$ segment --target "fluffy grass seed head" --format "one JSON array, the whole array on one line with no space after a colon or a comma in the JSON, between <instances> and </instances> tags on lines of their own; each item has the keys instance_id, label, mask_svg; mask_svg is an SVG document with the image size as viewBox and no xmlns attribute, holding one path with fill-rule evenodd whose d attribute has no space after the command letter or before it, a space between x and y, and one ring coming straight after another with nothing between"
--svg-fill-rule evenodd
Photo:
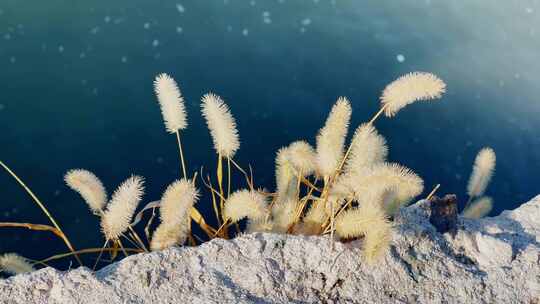
<instances>
[{"instance_id":1,"label":"fluffy grass seed head","mask_svg":"<svg viewBox=\"0 0 540 304\"><path fill-rule=\"evenodd\" d=\"M475 160L471 177L470 177L467 190L470 197L477 197L483 195L490 181L492 176L495 169L496 161L496 156L494 151L490 148L484 148L480 150Z\"/></svg>"},{"instance_id":2,"label":"fluffy grass seed head","mask_svg":"<svg viewBox=\"0 0 540 304\"><path fill-rule=\"evenodd\" d=\"M157 75L154 81L154 89L159 103L166 128L169 133L174 133L187 127L187 120L184 101L178 86L174 79L170 76L164 73Z\"/></svg>"},{"instance_id":3,"label":"fluffy grass seed head","mask_svg":"<svg viewBox=\"0 0 540 304\"><path fill-rule=\"evenodd\" d=\"M249 219L247 223L246 229L246 233L264 232L268 232L272 231L274 225L272 221L266 218L261 218L259 219Z\"/></svg>"},{"instance_id":4,"label":"fluffy grass seed head","mask_svg":"<svg viewBox=\"0 0 540 304\"><path fill-rule=\"evenodd\" d=\"M380 163L374 165L367 169L363 175L357 177L352 184L356 199L360 202L377 200L387 191L391 189L395 191L396 204L403 205L409 203L415 197L422 193L423 189L423 180L411 170L398 164L392 163Z\"/></svg>"},{"instance_id":5,"label":"fluffy grass seed head","mask_svg":"<svg viewBox=\"0 0 540 304\"><path fill-rule=\"evenodd\" d=\"M355 238L364 236L363 249L363 254L369 264L378 260L388 250L392 237L392 226L383 210L378 203L365 203L356 208L347 210L338 216L335 223L336 233L339 237L346 239Z\"/></svg>"},{"instance_id":6,"label":"fluffy grass seed head","mask_svg":"<svg viewBox=\"0 0 540 304\"><path fill-rule=\"evenodd\" d=\"M98 214L102 211L106 204L107 198L106 190L99 178L90 171L82 169L74 169L67 172L64 177L66 184L72 189L81 195L93 213Z\"/></svg>"},{"instance_id":7,"label":"fluffy grass seed head","mask_svg":"<svg viewBox=\"0 0 540 304\"><path fill-rule=\"evenodd\" d=\"M379 134L372 124L363 124L357 128L354 134L351 144L351 149L347 160L345 164L345 173L354 174L359 174L368 167L374 164L386 161L388 150L385 138Z\"/></svg>"},{"instance_id":8,"label":"fluffy grass seed head","mask_svg":"<svg viewBox=\"0 0 540 304\"><path fill-rule=\"evenodd\" d=\"M380 198L382 206L386 213L390 216L394 216L398 211L402 204L398 199L398 195L399 191L395 185L389 185L391 186L385 188L381 190L380 194Z\"/></svg>"},{"instance_id":9,"label":"fluffy grass seed head","mask_svg":"<svg viewBox=\"0 0 540 304\"><path fill-rule=\"evenodd\" d=\"M328 216L332 216L332 210L335 212L345 204L354 198L354 189L352 185L356 180L353 175L347 174L340 174L337 178L330 189L329 188L328 196L325 207L325 210Z\"/></svg>"},{"instance_id":10,"label":"fluffy grass seed head","mask_svg":"<svg viewBox=\"0 0 540 304\"><path fill-rule=\"evenodd\" d=\"M311 206L304 217L301 223L295 227L294 234L310 235L319 235L322 231L322 226L328 217L325 206L322 202L318 202L311 205Z\"/></svg>"},{"instance_id":11,"label":"fluffy grass seed head","mask_svg":"<svg viewBox=\"0 0 540 304\"><path fill-rule=\"evenodd\" d=\"M433 74L424 72L413 72L402 76L388 85L384 90L380 99L385 108L385 115L388 117L392 117L400 110L406 106L417 101L426 100L439 99L446 90L446 85L443 81Z\"/></svg>"},{"instance_id":12,"label":"fluffy grass seed head","mask_svg":"<svg viewBox=\"0 0 540 304\"><path fill-rule=\"evenodd\" d=\"M386 222L380 221L377 225L372 227L371 231L368 231L365 236L363 246L363 253L368 263L372 264L376 262L389 250L392 239L392 232L393 230L391 225L387 220Z\"/></svg>"},{"instance_id":13,"label":"fluffy grass seed head","mask_svg":"<svg viewBox=\"0 0 540 304\"><path fill-rule=\"evenodd\" d=\"M466 218L475 219L481 218L487 215L492 209L493 205L493 201L490 197L484 196L472 202L469 207L468 207L462 212L462 216Z\"/></svg>"},{"instance_id":14,"label":"fluffy grass seed head","mask_svg":"<svg viewBox=\"0 0 540 304\"><path fill-rule=\"evenodd\" d=\"M233 222L237 222L246 217L252 220L256 220L266 218L268 215L268 209L266 197L262 194L254 190L248 190L244 189L235 192L230 195L225 204L223 212L224 218L229 219Z\"/></svg>"},{"instance_id":15,"label":"fluffy grass seed head","mask_svg":"<svg viewBox=\"0 0 540 304\"><path fill-rule=\"evenodd\" d=\"M10 274L15 275L28 272L31 272L35 270L31 264L23 257L15 253L7 253L0 256L0 272L4 272Z\"/></svg>"},{"instance_id":16,"label":"fluffy grass seed head","mask_svg":"<svg viewBox=\"0 0 540 304\"><path fill-rule=\"evenodd\" d=\"M288 146L287 153L287 157L290 163L295 170L300 174L304 176L310 175L315 171L316 167L316 154L314 148L310 144L305 141L295 141Z\"/></svg>"},{"instance_id":17,"label":"fluffy grass seed head","mask_svg":"<svg viewBox=\"0 0 540 304\"><path fill-rule=\"evenodd\" d=\"M173 246L182 244L186 241L189 234L190 224L190 218L185 218L183 223L179 223L175 225L171 225L164 222L161 223L154 232L150 244L150 249L153 251L157 251L165 249Z\"/></svg>"},{"instance_id":18,"label":"fluffy grass seed head","mask_svg":"<svg viewBox=\"0 0 540 304\"><path fill-rule=\"evenodd\" d=\"M283 147L278 150L275 161L276 165L276 170L275 174L276 180L276 191L278 200L285 200L295 195L296 195L296 189L298 178L290 158L290 147Z\"/></svg>"},{"instance_id":19,"label":"fluffy grass seed head","mask_svg":"<svg viewBox=\"0 0 540 304\"><path fill-rule=\"evenodd\" d=\"M294 222L296 218L296 213L298 208L299 202L295 199L290 198L283 201L277 201L272 207L272 219L273 223L272 232L279 233L286 233L291 226Z\"/></svg>"},{"instance_id":20,"label":"fluffy grass seed head","mask_svg":"<svg viewBox=\"0 0 540 304\"><path fill-rule=\"evenodd\" d=\"M152 236L151 247L152 250L161 250L176 245L184 243L188 236L190 228L190 213L191 209L198 199L198 191L195 187L192 182L186 179L182 179L174 182L167 187L160 201L160 211L161 223Z\"/></svg>"},{"instance_id":21,"label":"fluffy grass seed head","mask_svg":"<svg viewBox=\"0 0 540 304\"><path fill-rule=\"evenodd\" d=\"M132 176L122 183L113 194L112 198L107 207L107 209L104 213L101 222L101 228L107 240L117 240L129 227L133 215L141 199L144 192L144 181L142 177L138 176Z\"/></svg>"},{"instance_id":22,"label":"fluffy grass seed head","mask_svg":"<svg viewBox=\"0 0 540 304\"><path fill-rule=\"evenodd\" d=\"M232 158L240 146L240 142L235 120L230 112L228 107L219 96L209 93L202 97L202 102L201 106L202 110L202 114L205 119L213 140L215 150L222 156L228 158Z\"/></svg>"},{"instance_id":23,"label":"fluffy grass seed head","mask_svg":"<svg viewBox=\"0 0 540 304\"><path fill-rule=\"evenodd\" d=\"M342 160L343 154L343 150L352 111L350 103L346 97L340 97L332 109L326 121L324 126L320 129L316 139L317 143L316 151L318 156L316 157L319 174L325 177L331 176L336 170Z\"/></svg>"},{"instance_id":24,"label":"fluffy grass seed head","mask_svg":"<svg viewBox=\"0 0 540 304\"><path fill-rule=\"evenodd\" d=\"M173 224L183 223L185 218L189 218L191 209L199 198L199 192L190 180L182 179L174 182L167 187L160 201L160 215L162 223Z\"/></svg>"}]
</instances>

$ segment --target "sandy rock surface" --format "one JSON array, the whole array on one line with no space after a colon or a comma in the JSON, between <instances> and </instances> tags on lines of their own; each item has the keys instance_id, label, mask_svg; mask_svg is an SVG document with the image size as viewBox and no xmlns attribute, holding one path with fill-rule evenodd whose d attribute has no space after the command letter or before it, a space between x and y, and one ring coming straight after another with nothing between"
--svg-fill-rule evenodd
<instances>
[{"instance_id":1,"label":"sandy rock surface","mask_svg":"<svg viewBox=\"0 0 540 304\"><path fill-rule=\"evenodd\" d=\"M359 241L346 244L334 242L333 250L328 237L307 237L271 234L252 234L239 237L231 241L217 239L195 248L174 248L160 252L132 256L94 273L85 267L63 272L48 268L0 281L0 303L250 303L534 303L540 303L540 195L514 211L507 211L496 217L479 220L459 219L459 230L455 236L438 233L428 220L429 212L425 201L401 210L396 219L396 230L392 247L380 263L370 266L362 261Z\"/></svg>"}]
</instances>

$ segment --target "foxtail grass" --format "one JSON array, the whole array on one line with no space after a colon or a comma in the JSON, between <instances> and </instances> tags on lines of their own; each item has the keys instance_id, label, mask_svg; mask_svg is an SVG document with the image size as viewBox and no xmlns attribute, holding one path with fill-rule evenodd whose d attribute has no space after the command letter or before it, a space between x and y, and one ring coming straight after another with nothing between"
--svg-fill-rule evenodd
<instances>
[{"instance_id":1,"label":"foxtail grass","mask_svg":"<svg viewBox=\"0 0 540 304\"><path fill-rule=\"evenodd\" d=\"M187 127L187 113L182 95L176 81L167 74L159 74L154 81L154 90L161 109L166 132L176 135L180 156L182 174L167 187L160 200L148 203L135 215L144 191L143 177L131 176L115 191L108 203L105 187L93 173L82 169L69 171L64 178L68 186L79 193L92 212L99 216L105 241L102 247L74 250L62 231L40 201L4 163L0 163L27 191L52 222L52 226L24 223L0 223L0 227L21 228L50 231L63 239L72 252L49 257L44 262L85 254L98 254L96 266L104 252L109 252L113 261L120 253L129 254L178 246L196 245L204 240L193 232L192 225L198 225L208 238L228 238L234 235L229 226L245 226L245 233L264 232L316 235L328 234L333 246L335 240L361 240L364 259L368 263L374 263L384 257L392 241L393 227L391 219L400 209L422 194L424 187L423 179L406 166L388 162L388 146L386 140L377 130L375 124L380 117L393 117L406 106L417 101L438 99L446 92L446 84L432 73L416 72L402 76L382 90L379 109L368 121L357 126L350 142L346 141L352 113L352 102L346 97L339 97L313 140L299 139L284 145L276 154L275 168L276 184L272 193L256 183L251 165L247 171L233 158L241 146L235 118L222 98L210 92L201 97L201 112L210 133L217 162L207 175L200 167L200 179L189 178L180 135ZM491 150L483 150L476 160L468 190L470 197L475 198L483 194L494 169L495 157ZM486 213L488 200L482 199L474 203L464 215L471 217ZM145 212L153 212L144 226L146 242L137 235L136 226L143 221ZM212 208L216 220L206 221L212 216L198 212L195 203L200 200L197 205ZM245 176L245 185L232 184L233 169ZM158 212L160 221L156 230L151 231ZM201 183L206 192L199 192L197 183Z\"/></svg>"}]
</instances>

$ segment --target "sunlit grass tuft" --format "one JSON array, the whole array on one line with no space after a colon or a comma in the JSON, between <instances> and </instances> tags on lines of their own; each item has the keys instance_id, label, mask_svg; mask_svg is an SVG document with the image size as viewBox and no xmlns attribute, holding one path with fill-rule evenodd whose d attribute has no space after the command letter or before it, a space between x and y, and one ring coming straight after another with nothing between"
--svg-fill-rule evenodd
<instances>
[{"instance_id":1,"label":"sunlit grass tuft","mask_svg":"<svg viewBox=\"0 0 540 304\"><path fill-rule=\"evenodd\" d=\"M0 272L4 272L8 274L12 274L14 275L34 271L34 267L29 263L27 259L17 254L13 253L7 253L0 256Z\"/></svg>"},{"instance_id":2,"label":"sunlit grass tuft","mask_svg":"<svg viewBox=\"0 0 540 304\"><path fill-rule=\"evenodd\" d=\"M351 102L345 97L340 97L331 109L327 119L312 140L299 139L289 144L285 143L276 155L276 184L274 192L269 192L255 182L251 165L247 171L233 159L241 146L236 121L229 108L219 96L209 93L201 98L201 111L210 132L218 164L209 166L215 175L206 174L202 168L195 174L187 169L178 131L187 129L187 116L183 98L175 80L166 74L157 75L154 86L167 131L177 135L183 175L167 187L160 201L150 201L136 213L144 191L143 178L138 176L129 177L114 193L108 204L105 188L94 174L86 170L78 169L69 171L64 178L68 186L79 193L84 201L99 218L105 239L103 247L74 250L64 234L41 202L19 178L4 163L0 163L24 188L50 219L53 225L22 223L0 223L0 227L33 229L49 231L62 238L71 252L56 255L40 262L73 257L78 258L78 254L98 254L94 267L98 265L103 252L109 252L113 261L121 250L125 255L177 246L196 245L208 239L235 237L245 225L244 233L263 232L316 235L326 235L333 246L336 240L361 239L363 256L366 262L373 263L383 258L391 243L393 230L391 219L401 207L409 203L423 192L424 182L415 172L399 164L388 162L388 147L385 138L379 134L374 124L383 113L390 118L407 105L416 101L440 98L447 86L433 74L416 72L403 76L385 88L381 97L381 109L367 122L357 126L350 143L346 143L352 110ZM495 166L495 157L491 150L482 150L476 161L468 191L472 198L483 194ZM480 199L469 206L464 215L473 218L485 214L490 204L487 199ZM234 170L246 177L244 185L233 185L231 176ZM194 205L198 201L206 209L213 209L213 214L201 214ZM198 236L193 231L193 225L198 225L207 236ZM152 233L155 215L158 208L160 223ZM147 240L141 239L136 231L144 229ZM316 149L310 145L314 140Z\"/></svg>"}]
</instances>

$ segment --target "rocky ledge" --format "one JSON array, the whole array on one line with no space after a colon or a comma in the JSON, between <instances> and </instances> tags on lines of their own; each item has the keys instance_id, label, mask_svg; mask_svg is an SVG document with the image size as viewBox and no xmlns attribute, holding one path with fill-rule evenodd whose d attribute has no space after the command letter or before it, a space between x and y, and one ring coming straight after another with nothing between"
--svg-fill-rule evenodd
<instances>
[{"instance_id":1,"label":"rocky ledge","mask_svg":"<svg viewBox=\"0 0 540 304\"><path fill-rule=\"evenodd\" d=\"M540 303L540 195L514 211L506 211L496 217L478 220L458 219L458 230L455 235L438 233L428 220L430 211L425 200L401 210L395 220L396 230L392 247L380 263L370 266L362 261L359 241L344 244L337 242L332 245L328 238L269 234L252 234L242 236L230 241L217 239L196 247L173 248L162 252L134 255L95 273L84 267L65 272L48 268L0 281L0 303L315 303Z\"/></svg>"}]
</instances>

